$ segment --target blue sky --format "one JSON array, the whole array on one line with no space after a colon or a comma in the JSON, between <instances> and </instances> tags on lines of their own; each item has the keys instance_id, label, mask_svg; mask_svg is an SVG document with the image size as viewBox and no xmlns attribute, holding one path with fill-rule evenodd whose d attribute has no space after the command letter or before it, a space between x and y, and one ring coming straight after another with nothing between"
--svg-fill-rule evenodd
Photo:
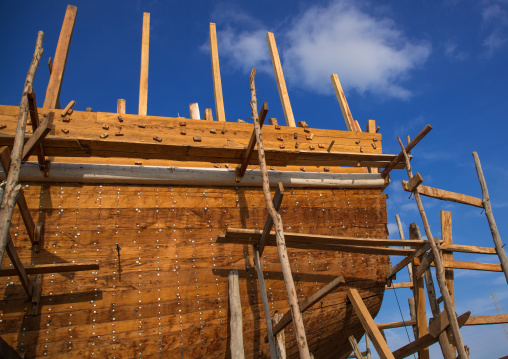
<instances>
[{"instance_id":1,"label":"blue sky","mask_svg":"<svg viewBox=\"0 0 508 359\"><path fill-rule=\"evenodd\" d=\"M281 58L295 118L317 128L346 129L329 77L332 72L339 75L354 117L364 129L367 119L375 119L382 130L384 153L399 153L396 136L415 135L429 122L435 129L413 150L413 168L422 174L425 184L475 196L482 196L471 153L477 151L481 159L501 237L508 241L508 195L505 190L508 170L505 165L508 104L508 2L458 0L436 1L360 1L341 0L308 2L286 1L229 2L225 1L75 1L78 12L61 98L62 105L76 99L76 110L92 107L96 111L115 112L117 98L127 99L127 113L136 113L139 82L142 12L151 12L151 27L148 114L166 116L188 116L188 103L198 102L202 112L214 104L208 36L209 21L217 23L222 80L227 121L250 117L248 75L252 67L257 67L258 100L270 103L269 115L284 122L265 37L267 31L274 32ZM0 46L2 53L0 71L0 104L19 105L24 79L32 56L38 29L45 31L44 54L34 86L41 104L49 76L46 64L49 56L53 57L67 3L60 1L44 2L0 1ZM508 312L508 291L502 274L456 270L457 312L472 311L474 315L497 314L490 293L496 291L502 306ZM439 237L439 210L452 211L454 243L493 246L485 216L476 208L426 199L424 203L435 235ZM468 327L463 330L464 341L471 349L471 358L498 357L508 354L508 342L501 325L484 327ZM397 238L394 215L400 213L405 228L414 221L423 229L415 205L401 189L399 180L406 179L405 171L394 171L391 186L387 189L389 210L388 216L391 238ZM376 322L400 321L394 293L388 290L383 307ZM390 348L395 349L407 342L405 330L386 330ZM456 259L497 263L497 257L457 254ZM409 290L401 289L397 293L404 315L408 319L407 300ZM440 357L439 348L434 345L432 357ZM407 280L401 275L398 281Z\"/></svg>"}]
</instances>

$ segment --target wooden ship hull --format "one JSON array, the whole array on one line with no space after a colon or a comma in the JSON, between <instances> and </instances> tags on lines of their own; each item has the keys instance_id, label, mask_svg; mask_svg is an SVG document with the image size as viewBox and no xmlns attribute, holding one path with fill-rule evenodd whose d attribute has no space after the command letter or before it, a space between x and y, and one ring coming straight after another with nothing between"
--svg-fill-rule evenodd
<instances>
[{"instance_id":1,"label":"wooden ship hull","mask_svg":"<svg viewBox=\"0 0 508 359\"><path fill-rule=\"evenodd\" d=\"M269 357L266 326L251 245L216 243L216 239L230 228L263 229L268 214L255 164L238 184L235 177L234 162L230 166L198 163L193 167L182 168L177 161L125 158L102 158L91 139L104 132L105 119L110 118L110 134L118 125L117 114L74 112L72 121L66 123L61 110L55 110L54 135L48 135L45 151L56 154L50 143L61 143L78 135L79 150L88 152L91 157L54 157L49 177L45 177L33 161L24 165L21 174L25 197L35 223L43 223L44 241L39 252L34 254L19 212L15 210L11 232L20 257L30 275L30 266L57 263L89 263L99 265L97 270L42 274L42 291L38 315L31 315L32 306L12 270L0 279L3 299L0 303L0 337L26 357L54 357L83 356L116 357L152 356L192 358L229 356L228 274L233 269L239 270L245 353L250 358ZM382 194L385 183L380 174L365 174L362 167L351 168L307 166L304 172L297 166L272 167L269 173L273 187L279 179L285 184L285 195L280 212L286 232L366 238L387 238L386 195ZM348 335L360 339L364 330L346 296L345 287L357 287L372 316L377 314L383 299L389 256L383 255L297 248L288 245L288 254L299 299L304 299L341 274L347 282L304 313L304 321L310 350L316 358L345 357L351 352ZM151 133L146 127L157 129L158 133L178 139L179 146L191 146L194 135L200 135L203 148L224 137L225 147L245 149L252 130L252 125L227 123L225 134L209 132L216 122L123 115L123 141L144 151ZM261 258L271 313L284 314L290 308L276 248L268 244ZM326 130L311 130L319 135L303 144L335 141L333 146L359 152L358 140L380 139L380 135ZM307 129L264 126L267 151L276 150L277 138L283 136L286 146L295 146L294 132L305 136ZM10 146L18 107L0 106L2 121L7 125L0 137L0 144ZM284 332L288 357L298 357L293 328L289 324ZM187 137L179 135L181 121L186 121ZM112 136L101 141L103 146L116 138ZM13 266L6 256L2 267ZM381 153L380 140L378 146L371 154ZM139 131L140 121L147 126ZM41 116L49 111L39 108ZM235 132L234 142L227 138ZM324 155L327 150L316 146Z\"/></svg>"}]
</instances>

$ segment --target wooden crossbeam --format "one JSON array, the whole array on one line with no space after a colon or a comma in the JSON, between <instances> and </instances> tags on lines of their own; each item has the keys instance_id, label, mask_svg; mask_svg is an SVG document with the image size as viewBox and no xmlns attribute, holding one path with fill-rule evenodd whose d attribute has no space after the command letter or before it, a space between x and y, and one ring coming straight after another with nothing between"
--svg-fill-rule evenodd
<instances>
[{"instance_id":1,"label":"wooden crossbeam","mask_svg":"<svg viewBox=\"0 0 508 359\"><path fill-rule=\"evenodd\" d=\"M355 311L364 329L368 334L374 345L381 359L393 359L394 357L386 342L384 338L369 312L356 288L347 288L347 295L352 304Z\"/></svg>"},{"instance_id":2,"label":"wooden crossbeam","mask_svg":"<svg viewBox=\"0 0 508 359\"><path fill-rule=\"evenodd\" d=\"M99 270L99 265L94 262L89 263L63 263L43 264L31 265L25 266L26 273L30 275L50 273L55 273L72 272L94 270ZM0 269L0 277L12 276L16 274L15 268L4 267Z\"/></svg>"},{"instance_id":3,"label":"wooden crossbeam","mask_svg":"<svg viewBox=\"0 0 508 359\"><path fill-rule=\"evenodd\" d=\"M54 112L49 112L46 118L36 129L25 144L23 148L22 159L23 162L27 161L33 152L37 150L39 155L41 151L42 142L50 132L52 129L52 124L54 116ZM46 160L43 158L44 164ZM41 161L39 160L39 166Z\"/></svg>"},{"instance_id":4,"label":"wooden crossbeam","mask_svg":"<svg viewBox=\"0 0 508 359\"><path fill-rule=\"evenodd\" d=\"M340 285L346 283L342 275L340 275L324 286L314 294L306 298L298 304L302 313L311 307L316 303L339 287ZM292 320L292 316L290 311L287 311L282 318L273 329L274 335L276 335L288 325ZM269 338L265 337L265 342L267 342Z\"/></svg>"},{"instance_id":5,"label":"wooden crossbeam","mask_svg":"<svg viewBox=\"0 0 508 359\"><path fill-rule=\"evenodd\" d=\"M66 11L55 53L53 63L51 67L51 73L47 88L43 107L49 109L57 108L57 102L59 105L59 99L61 91L67 59L77 14L77 6L68 5Z\"/></svg>"},{"instance_id":6,"label":"wooden crossbeam","mask_svg":"<svg viewBox=\"0 0 508 359\"><path fill-rule=\"evenodd\" d=\"M161 159L180 161L242 164L246 153L244 147L224 147L220 145L208 145L156 142L152 143L129 140L114 140L104 141L97 137L64 137L48 135L44 142L45 156L75 157L87 157ZM395 155L387 154L340 152L329 151L331 152L306 150L265 148L266 164L270 166L331 166L374 167L382 168L388 165ZM0 134L0 146L13 146L14 136L10 134ZM259 164L258 157L258 150L254 150L250 165ZM395 168L404 168L405 163L398 163Z\"/></svg>"},{"instance_id":7,"label":"wooden crossbeam","mask_svg":"<svg viewBox=\"0 0 508 359\"><path fill-rule=\"evenodd\" d=\"M430 334L426 334L407 345L402 347L392 353L395 359L404 358L424 348L426 348L438 341L438 338ZM457 318L457 321L460 328L464 325L468 318L471 312L467 312ZM449 324L446 320L446 326L442 326L439 328L440 332L443 332Z\"/></svg>"},{"instance_id":8,"label":"wooden crossbeam","mask_svg":"<svg viewBox=\"0 0 508 359\"><path fill-rule=\"evenodd\" d=\"M241 165L239 172L239 177L243 177L247 169L247 168L251 161L252 156L256 143L256 136L254 130L253 132L248 145L245 154L245 158ZM268 103L264 102L260 111L259 116L259 122L261 129L263 125L268 111Z\"/></svg>"},{"instance_id":9,"label":"wooden crossbeam","mask_svg":"<svg viewBox=\"0 0 508 359\"><path fill-rule=\"evenodd\" d=\"M259 237L258 247L261 255L263 252L266 245L266 239L269 233L271 233L274 223L272 217L268 214L260 239ZM273 200L273 204L276 211L278 213L283 200L284 190L282 183L278 181L275 194Z\"/></svg>"},{"instance_id":10,"label":"wooden crossbeam","mask_svg":"<svg viewBox=\"0 0 508 359\"><path fill-rule=\"evenodd\" d=\"M287 126L292 127L296 127L296 125L286 85L282 68L276 44L274 34L268 31L267 36L267 41L270 52L274 73L284 114Z\"/></svg>"},{"instance_id":11,"label":"wooden crossbeam","mask_svg":"<svg viewBox=\"0 0 508 359\"><path fill-rule=\"evenodd\" d=\"M451 244L445 242L441 245L441 249L445 252L461 252L465 253L488 254L493 255L497 254L496 249L491 247L482 247L465 245Z\"/></svg>"},{"instance_id":12,"label":"wooden crossbeam","mask_svg":"<svg viewBox=\"0 0 508 359\"><path fill-rule=\"evenodd\" d=\"M39 126L39 118L37 106L35 93L31 86L27 94L29 107L30 116L32 127L32 131L34 134ZM46 165L46 161L42 144L40 143L37 148L37 156L39 164L39 169L42 171L47 171Z\"/></svg>"},{"instance_id":13,"label":"wooden crossbeam","mask_svg":"<svg viewBox=\"0 0 508 359\"><path fill-rule=\"evenodd\" d=\"M413 282L401 282L399 283L393 283L389 286L387 285L386 284L385 289L390 289L407 288L412 288L414 287Z\"/></svg>"},{"instance_id":14,"label":"wooden crossbeam","mask_svg":"<svg viewBox=\"0 0 508 359\"><path fill-rule=\"evenodd\" d=\"M6 248L9 257L14 267L13 270L14 273L12 275L16 274L19 278L23 287L28 298L32 299L32 284L22 263L17 253L17 251L9 235L9 239Z\"/></svg>"},{"instance_id":15,"label":"wooden crossbeam","mask_svg":"<svg viewBox=\"0 0 508 359\"><path fill-rule=\"evenodd\" d=\"M405 151L408 156L410 152L423 137L433 128L428 123L423 130L405 147ZM381 173L383 177L386 177L392 169L396 168L397 164L404 160L405 156L404 155L404 151L401 151L396 157Z\"/></svg>"},{"instance_id":16,"label":"wooden crossbeam","mask_svg":"<svg viewBox=\"0 0 508 359\"><path fill-rule=\"evenodd\" d=\"M444 268L464 269L475 270L485 271L502 272L502 268L500 264L484 263L473 262L465 261L450 261L444 260ZM435 267L435 263L432 263L430 266Z\"/></svg>"},{"instance_id":17,"label":"wooden crossbeam","mask_svg":"<svg viewBox=\"0 0 508 359\"><path fill-rule=\"evenodd\" d=\"M387 280L388 280L394 277L398 271L399 271L411 263L415 257L419 257L429 250L430 249L430 245L429 243L425 243L419 248L415 250L408 256L402 260L396 265L389 270L387 274ZM404 241L407 242L409 241Z\"/></svg>"},{"instance_id":18,"label":"wooden crossbeam","mask_svg":"<svg viewBox=\"0 0 508 359\"><path fill-rule=\"evenodd\" d=\"M466 195L454 192L444 190L433 187L423 185L419 185L418 188L420 195L421 195L442 200L471 205L476 207L483 208L483 204L481 199L476 197ZM413 189L408 181L401 181L403 189L408 192L412 192Z\"/></svg>"},{"instance_id":19,"label":"wooden crossbeam","mask_svg":"<svg viewBox=\"0 0 508 359\"><path fill-rule=\"evenodd\" d=\"M487 325L499 324L508 323L508 314L499 314L501 315L478 316L470 316L467 320L464 325L466 326ZM385 329L398 328L400 327L416 325L416 320L411 320L403 321L377 324L379 329Z\"/></svg>"}]
</instances>

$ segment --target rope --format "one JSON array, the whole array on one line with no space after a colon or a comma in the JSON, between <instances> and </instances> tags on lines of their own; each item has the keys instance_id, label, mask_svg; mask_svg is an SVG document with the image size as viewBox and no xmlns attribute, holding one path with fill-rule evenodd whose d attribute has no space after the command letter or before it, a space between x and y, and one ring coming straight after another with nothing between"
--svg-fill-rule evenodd
<instances>
[{"instance_id":1,"label":"rope","mask_svg":"<svg viewBox=\"0 0 508 359\"><path fill-rule=\"evenodd\" d=\"M394 288L393 290L396 300L399 310L402 320L404 324L404 326L407 336L409 343L411 343L411 340L409 336L408 329L407 331L407 326L405 326L405 320L402 313L400 304L396 293L396 289ZM413 352L413 357L416 359L416 357L414 353Z\"/></svg>"}]
</instances>

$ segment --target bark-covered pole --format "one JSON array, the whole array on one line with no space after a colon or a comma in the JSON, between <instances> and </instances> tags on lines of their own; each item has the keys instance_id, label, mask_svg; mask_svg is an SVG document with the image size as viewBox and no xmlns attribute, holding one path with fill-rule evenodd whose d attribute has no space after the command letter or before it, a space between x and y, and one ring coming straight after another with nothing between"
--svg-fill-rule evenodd
<instances>
[{"instance_id":1,"label":"bark-covered pole","mask_svg":"<svg viewBox=\"0 0 508 359\"><path fill-rule=\"evenodd\" d=\"M20 187L18 186L20 169L24 144L24 137L27 120L29 113L28 99L27 94L32 87L35 76L43 51L42 47L44 36L43 32L39 30L35 50L32 61L27 74L22 95L18 120L13 147L11 155L11 162L6 181L5 190L3 197L2 204L0 208L0 262L1 264L9 237L9 231L13 212Z\"/></svg>"},{"instance_id":2,"label":"bark-covered pole","mask_svg":"<svg viewBox=\"0 0 508 359\"><path fill-rule=\"evenodd\" d=\"M468 359L464 346L453 303L445 281L444 263L443 260L440 245L435 241L430 228L417 186L413 192L421 217L428 240L431 246L431 250L434 256L434 259L436 271L436 277L443 300L444 307L446 311L454 338L459 356L459 359ZM409 179L410 181L413 176L411 168L409 164L409 157L399 137L399 142L406 160L406 167Z\"/></svg>"},{"instance_id":3,"label":"bark-covered pole","mask_svg":"<svg viewBox=\"0 0 508 359\"><path fill-rule=\"evenodd\" d=\"M292 314L297 343L301 359L311 359L308 347L304 328L302 315L300 310L288 257L284 236L282 221L280 216L275 209L271 196L265 157L264 149L258 115L256 92L254 79L257 69L253 69L250 76L250 80L251 100L250 104L252 113L257 144L258 156L260 168L262 175L263 192L268 212L273 219L276 235L276 242L283 275L287 291L290 309Z\"/></svg>"},{"instance_id":4,"label":"bark-covered pole","mask_svg":"<svg viewBox=\"0 0 508 359\"><path fill-rule=\"evenodd\" d=\"M483 173L481 165L477 152L473 152L473 155L476 168L482 191L483 197L482 199L485 212L492 235L496 250L501 263L501 266L505 275L508 284L508 259L503 247L502 241L498 231L497 227L492 210L488 191L485 179Z\"/></svg>"}]
</instances>

